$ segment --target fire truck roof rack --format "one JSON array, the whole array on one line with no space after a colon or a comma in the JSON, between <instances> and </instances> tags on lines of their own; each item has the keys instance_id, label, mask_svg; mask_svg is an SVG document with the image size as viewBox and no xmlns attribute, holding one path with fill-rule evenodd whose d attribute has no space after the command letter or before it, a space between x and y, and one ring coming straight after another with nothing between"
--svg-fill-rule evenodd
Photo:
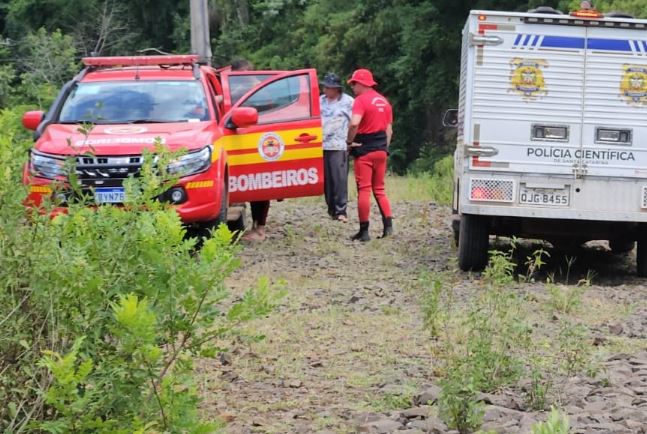
<instances>
[{"instance_id":1,"label":"fire truck roof rack","mask_svg":"<svg viewBox=\"0 0 647 434\"><path fill-rule=\"evenodd\" d=\"M103 57L84 57L82 60L83 64L90 70L94 70L104 68L134 66L157 66L161 67L182 66L191 66L196 79L200 78L199 71L199 56L194 54L189 55L166 55L144 56L125 56Z\"/></svg>"},{"instance_id":2,"label":"fire truck roof rack","mask_svg":"<svg viewBox=\"0 0 647 434\"><path fill-rule=\"evenodd\" d=\"M191 65L198 63L199 55L160 55L158 56L126 56L104 57L84 57L82 61L84 65L98 67L125 66L151 66L156 65L158 66Z\"/></svg>"}]
</instances>

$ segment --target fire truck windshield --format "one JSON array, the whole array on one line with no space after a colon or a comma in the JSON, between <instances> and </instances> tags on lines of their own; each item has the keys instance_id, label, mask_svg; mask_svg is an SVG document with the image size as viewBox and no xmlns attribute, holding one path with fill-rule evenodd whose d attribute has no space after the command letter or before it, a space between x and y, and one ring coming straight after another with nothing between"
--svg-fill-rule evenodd
<instances>
[{"instance_id":1,"label":"fire truck windshield","mask_svg":"<svg viewBox=\"0 0 647 434\"><path fill-rule=\"evenodd\" d=\"M111 82L95 82L77 83L67 98L60 112L58 123L76 123L87 122L99 124L111 124L157 122L191 122L209 120L209 113L204 90L198 81L113 81Z\"/></svg>"}]
</instances>

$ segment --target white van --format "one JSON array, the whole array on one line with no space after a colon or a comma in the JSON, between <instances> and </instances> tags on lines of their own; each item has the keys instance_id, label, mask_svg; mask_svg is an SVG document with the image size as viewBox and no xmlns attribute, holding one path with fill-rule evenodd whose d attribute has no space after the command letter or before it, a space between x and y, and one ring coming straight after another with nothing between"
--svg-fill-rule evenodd
<instances>
[{"instance_id":1,"label":"white van","mask_svg":"<svg viewBox=\"0 0 647 434\"><path fill-rule=\"evenodd\" d=\"M458 241L458 263L462 270L478 270L486 266L489 234L544 239L554 243L578 244L591 240L608 240L612 251L629 252L638 240L637 271L640 276L647 276L647 22L620 14L604 16L591 8L566 15L545 7L527 13L471 11L463 32L458 120L458 143L455 154L454 228Z\"/></svg>"}]
</instances>

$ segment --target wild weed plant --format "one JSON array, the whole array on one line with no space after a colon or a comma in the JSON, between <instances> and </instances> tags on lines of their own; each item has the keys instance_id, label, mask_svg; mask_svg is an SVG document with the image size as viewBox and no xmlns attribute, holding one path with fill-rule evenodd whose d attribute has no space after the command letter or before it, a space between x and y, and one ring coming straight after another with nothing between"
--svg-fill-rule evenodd
<instances>
[{"instance_id":1,"label":"wild weed plant","mask_svg":"<svg viewBox=\"0 0 647 434\"><path fill-rule=\"evenodd\" d=\"M575 311L582 304L582 296L586 289L584 286L578 286L574 287L559 285L552 283L548 283L546 286L549 296L548 304L552 311L564 314L569 314Z\"/></svg>"},{"instance_id":2,"label":"wild weed plant","mask_svg":"<svg viewBox=\"0 0 647 434\"><path fill-rule=\"evenodd\" d=\"M188 238L176 211L155 199L169 184L155 165L170 158L168 154L148 155L140 177L127 180L128 203L124 206L87 206L85 195L66 204L65 213L51 218L55 200L44 204L41 212L27 213L23 205L27 192L20 181L30 142L20 139L16 114L0 111L0 256L0 403L0 431L6 433L44 432L55 433L81 433L85 432L136 433L153 432L186 433L214 432L218 423L204 422L198 413L199 399L192 376L194 358L217 355L219 340L236 330L239 323L268 313L281 296L266 282L248 291L241 301L230 300L223 281L238 265L236 246L226 226L219 227L198 251L195 239Z\"/></svg>"},{"instance_id":3,"label":"wild weed plant","mask_svg":"<svg viewBox=\"0 0 647 434\"><path fill-rule=\"evenodd\" d=\"M532 426L532 434L568 434L570 431L570 424L567 416L555 408L552 408L548 419L544 422L540 422Z\"/></svg>"},{"instance_id":4,"label":"wild weed plant","mask_svg":"<svg viewBox=\"0 0 647 434\"><path fill-rule=\"evenodd\" d=\"M516 266L512 249L508 252L491 252L488 265L481 276L481 287L474 292L466 307L459 304L453 290L449 289L447 280L439 275L423 279L426 285L422 300L423 321L434 339L434 347L442 367L437 370L440 379L441 393L438 402L440 416L448 426L461 432L472 432L478 428L482 419L482 407L477 398L480 392L494 393L505 388L515 388L523 377L530 380L526 392L526 405L533 410L546 410L551 403L555 377L590 371L590 350L586 327L564 322L558 331L557 339L542 340L543 331L533 329L530 324L532 304L539 300L531 301L527 295L514 289ZM538 248L526 261L529 272L518 278L523 282L532 282L536 274L545 263L548 253ZM556 304L563 311L572 313L580 302L583 288L565 294Z\"/></svg>"}]
</instances>

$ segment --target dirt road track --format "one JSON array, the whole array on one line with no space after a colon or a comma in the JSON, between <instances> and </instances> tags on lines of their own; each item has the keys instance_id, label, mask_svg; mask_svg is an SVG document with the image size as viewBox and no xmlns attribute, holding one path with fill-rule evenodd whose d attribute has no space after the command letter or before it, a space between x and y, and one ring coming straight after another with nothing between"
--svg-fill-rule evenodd
<instances>
[{"instance_id":1,"label":"dirt road track","mask_svg":"<svg viewBox=\"0 0 647 434\"><path fill-rule=\"evenodd\" d=\"M234 293L241 293L263 275L288 288L288 295L277 312L249 326L266 337L262 342L230 342L230 352L218 360L200 362L199 386L205 398L203 410L207 416L219 416L228 422L227 433L318 433L383 432L449 432L435 416L434 408L414 407L414 398L427 390L433 396L437 383L429 335L423 328L420 304L421 278L426 272L448 275L455 290L466 301L479 284L479 276L456 271L453 242L449 228L450 209L425 201L394 201L396 237L384 240L375 239L381 229L376 208L372 212L371 232L374 240L364 245L347 240L356 229L356 223L345 224L327 219L321 200L307 199L273 203L268 224L269 240L259 244L245 244L242 251L242 266L228 283ZM647 425L647 311L645 281L635 276L632 256L613 256L601 244L581 251L573 265L566 267L566 259L555 252L537 281L543 281L548 276L563 282L568 274L569 284L594 277L584 296L582 320L602 344L607 375L604 380L578 377L570 380L559 401L571 415L571 424L581 433L640 433ZM485 426L501 432L528 432L531 424L545 415L524 411L521 392L509 392L510 399L496 397L483 400L490 403ZM544 284L519 284L525 290L536 291L540 300L545 296ZM525 244L516 255L522 259L532 252L534 246ZM352 204L348 214L355 223L356 211ZM510 247L505 239L497 244L502 250Z\"/></svg>"}]
</instances>

